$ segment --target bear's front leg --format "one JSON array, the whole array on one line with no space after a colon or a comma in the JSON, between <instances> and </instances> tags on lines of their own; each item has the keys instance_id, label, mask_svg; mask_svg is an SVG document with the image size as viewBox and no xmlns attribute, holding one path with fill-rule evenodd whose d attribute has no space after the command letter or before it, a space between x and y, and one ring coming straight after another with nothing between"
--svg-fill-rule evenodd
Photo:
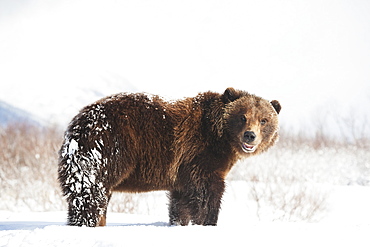
<instances>
[{"instance_id":1,"label":"bear's front leg","mask_svg":"<svg viewBox=\"0 0 370 247\"><path fill-rule=\"evenodd\" d=\"M224 192L225 186L222 179L215 179L210 181L206 181L189 186L183 191L171 191L169 195L170 203L169 207L170 225L188 225L190 221L194 224L199 225L217 225L218 216L221 203L221 199Z\"/></svg>"},{"instance_id":2,"label":"bear's front leg","mask_svg":"<svg viewBox=\"0 0 370 247\"><path fill-rule=\"evenodd\" d=\"M170 200L169 213L170 221L170 225L179 225L184 226L188 225L190 221L194 224L203 225L205 221L207 213L207 210L204 190L197 190L192 186L188 186L190 187L183 191L171 191L169 196Z\"/></svg>"},{"instance_id":3,"label":"bear's front leg","mask_svg":"<svg viewBox=\"0 0 370 247\"><path fill-rule=\"evenodd\" d=\"M215 179L216 180L208 181L206 182L202 190L198 191L197 196L199 204L198 207L198 212L193 211L191 220L194 224L201 225L213 225L213 226L217 225L218 217L221 204L221 200L225 189L225 186L223 180L219 180Z\"/></svg>"},{"instance_id":4,"label":"bear's front leg","mask_svg":"<svg viewBox=\"0 0 370 247\"><path fill-rule=\"evenodd\" d=\"M169 211L170 225L180 225L185 226L189 224L190 220L190 213L188 208L188 204L189 200L187 196L186 197L186 193L178 191L171 191L168 196L170 201L169 206Z\"/></svg>"}]
</instances>

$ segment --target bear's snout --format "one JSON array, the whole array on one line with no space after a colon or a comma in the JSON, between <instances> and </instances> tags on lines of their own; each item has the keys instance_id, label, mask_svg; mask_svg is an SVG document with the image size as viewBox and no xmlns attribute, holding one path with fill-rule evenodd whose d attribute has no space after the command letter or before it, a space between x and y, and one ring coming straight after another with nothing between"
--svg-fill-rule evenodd
<instances>
[{"instance_id":1,"label":"bear's snout","mask_svg":"<svg viewBox=\"0 0 370 247\"><path fill-rule=\"evenodd\" d=\"M249 143L253 143L251 142L255 141L256 138L256 134L252 131L247 131L245 132L244 133L244 138L245 142Z\"/></svg>"}]
</instances>

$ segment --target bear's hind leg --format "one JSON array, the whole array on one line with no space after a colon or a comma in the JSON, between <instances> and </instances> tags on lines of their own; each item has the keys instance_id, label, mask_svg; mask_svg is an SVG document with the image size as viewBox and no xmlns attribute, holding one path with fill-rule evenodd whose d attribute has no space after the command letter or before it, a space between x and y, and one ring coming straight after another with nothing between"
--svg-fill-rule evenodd
<instances>
[{"instance_id":1,"label":"bear's hind leg","mask_svg":"<svg viewBox=\"0 0 370 247\"><path fill-rule=\"evenodd\" d=\"M100 216L99 222L99 226L106 226L106 221L107 207L110 200L111 196L112 193L108 193L108 199L107 206L105 208L103 215Z\"/></svg>"},{"instance_id":2,"label":"bear's hind leg","mask_svg":"<svg viewBox=\"0 0 370 247\"><path fill-rule=\"evenodd\" d=\"M91 195L86 195L85 198L79 196L74 198L69 202L68 211L68 225L75 226L85 226L92 227L101 226L105 226L106 222L106 214L108 203L108 197L105 196L100 198L92 199Z\"/></svg>"},{"instance_id":3,"label":"bear's hind leg","mask_svg":"<svg viewBox=\"0 0 370 247\"><path fill-rule=\"evenodd\" d=\"M82 226L95 227L101 225L101 226L105 225L106 214L107 208L111 193L103 187L103 183L91 183L90 180L83 178L81 183L75 183L73 189L67 194L68 208L68 225L77 226Z\"/></svg>"}]
</instances>

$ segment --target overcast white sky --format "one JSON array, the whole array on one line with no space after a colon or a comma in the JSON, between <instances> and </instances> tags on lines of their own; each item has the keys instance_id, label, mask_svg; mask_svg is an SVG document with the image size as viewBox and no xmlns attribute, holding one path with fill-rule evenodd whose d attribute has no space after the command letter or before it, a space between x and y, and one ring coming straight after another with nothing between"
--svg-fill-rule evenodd
<instances>
[{"instance_id":1,"label":"overcast white sky","mask_svg":"<svg viewBox=\"0 0 370 247\"><path fill-rule=\"evenodd\" d=\"M63 103L63 97L69 93L72 98L75 87L99 89L109 87L119 91L132 90L144 91L174 98L194 95L199 92L210 90L221 92L227 87L231 86L251 92L268 99L279 99L283 106L282 116L286 122L311 116L324 109L343 108L354 108L369 114L370 89L370 0L335 0L285 1L269 0L263 1L241 0L230 1L222 0L152 0L106 0L102 1L80 0L71 1L31 0L16 1L0 0L0 99L27 109L33 109L42 105L53 107L48 94L52 94L52 102L59 106Z\"/></svg>"}]
</instances>

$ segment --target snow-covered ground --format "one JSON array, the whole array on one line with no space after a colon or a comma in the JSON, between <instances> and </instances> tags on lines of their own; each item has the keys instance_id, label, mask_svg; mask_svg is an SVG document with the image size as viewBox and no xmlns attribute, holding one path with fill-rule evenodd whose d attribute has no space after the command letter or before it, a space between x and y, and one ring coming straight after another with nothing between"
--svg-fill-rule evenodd
<instances>
[{"instance_id":1,"label":"snow-covered ground","mask_svg":"<svg viewBox=\"0 0 370 247\"><path fill-rule=\"evenodd\" d=\"M168 227L162 218L133 216L129 215L114 215L115 220L106 227L102 228L80 228L63 226L63 213L44 214L29 214L21 225L17 222L1 222L1 224L10 230L0 232L0 246L44 246L48 247L57 246L190 246L230 246L351 246L366 246L369 242L368 234L370 229L370 225L325 224L281 223L247 223L221 224L216 227L189 226L185 227Z\"/></svg>"},{"instance_id":2,"label":"snow-covered ground","mask_svg":"<svg viewBox=\"0 0 370 247\"><path fill-rule=\"evenodd\" d=\"M242 223L236 221L232 224L221 224L216 227L189 226L185 227L168 227L162 218L114 214L115 220L105 228L80 228L63 226L63 213L58 213L48 214L31 214L24 218L26 222L20 226L19 222L13 222L9 221L0 223L10 230L0 232L0 246L44 246L48 247L57 246L190 246L298 246L365 246L369 243L368 236L370 226L338 224L313 224L291 223Z\"/></svg>"},{"instance_id":3,"label":"snow-covered ground","mask_svg":"<svg viewBox=\"0 0 370 247\"><path fill-rule=\"evenodd\" d=\"M333 192L330 205L330 210L325 218L320 223L270 222L258 221L244 204L235 193L225 195L223 208L220 214L220 219L217 227L192 226L183 227L179 226L171 227L167 225L167 217L164 208L158 210L163 212L152 216L144 214L139 215L115 213L108 213L108 226L102 228L70 227L65 225L67 212L17 213L6 211L0 211L0 246L142 246L210 246L214 245L221 246L267 246L365 246L369 244L370 216L370 187L350 186L345 187L337 186Z\"/></svg>"}]
</instances>

